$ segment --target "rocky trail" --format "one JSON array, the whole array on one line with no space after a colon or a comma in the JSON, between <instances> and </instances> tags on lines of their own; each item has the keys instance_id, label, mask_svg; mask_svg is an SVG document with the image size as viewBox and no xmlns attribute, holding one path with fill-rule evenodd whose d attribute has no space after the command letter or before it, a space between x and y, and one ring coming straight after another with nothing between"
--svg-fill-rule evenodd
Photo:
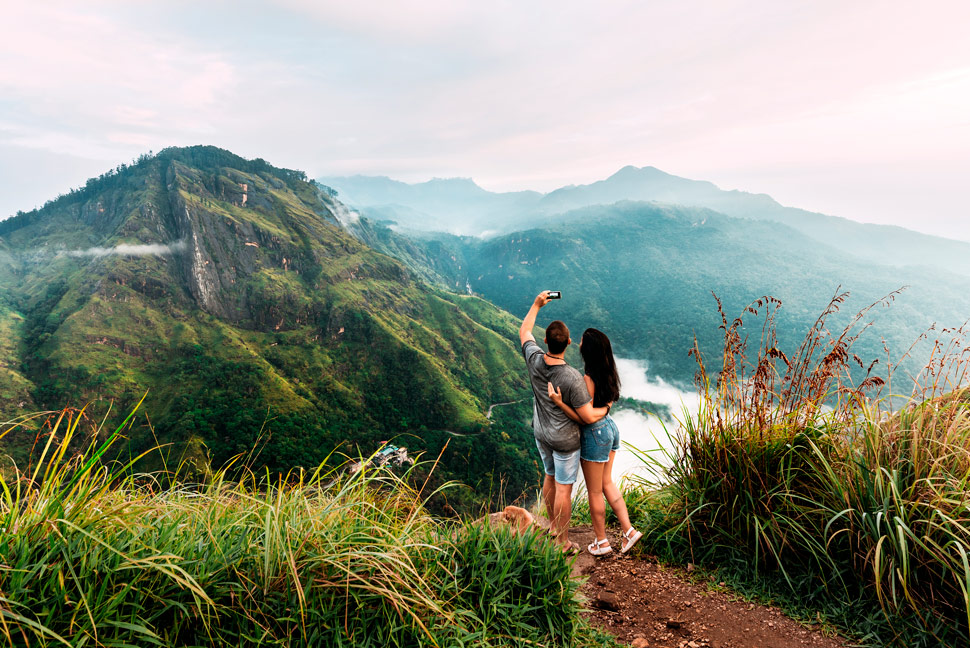
<instances>
[{"instance_id":1,"label":"rocky trail","mask_svg":"<svg viewBox=\"0 0 970 648\"><path fill-rule=\"evenodd\" d=\"M619 554L619 532L611 528L609 535L614 552L606 556L596 558L584 550L573 563L574 574L587 579L582 591L588 600L587 613L593 623L635 648L844 648L849 645L844 639L824 634L819 626L806 626L787 617L778 608L746 602L730 591L693 582L680 570L660 565L654 560ZM570 530L570 537L584 548L594 540L591 527L577 527Z\"/></svg>"}]
</instances>

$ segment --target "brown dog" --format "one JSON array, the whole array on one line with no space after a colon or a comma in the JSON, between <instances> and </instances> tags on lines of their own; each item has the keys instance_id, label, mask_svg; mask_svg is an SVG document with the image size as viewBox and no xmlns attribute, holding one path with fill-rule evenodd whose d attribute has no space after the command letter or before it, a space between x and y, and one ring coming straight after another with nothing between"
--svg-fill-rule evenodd
<instances>
[{"instance_id":1,"label":"brown dog","mask_svg":"<svg viewBox=\"0 0 970 648\"><path fill-rule=\"evenodd\" d=\"M524 533L537 523L533 515L523 508L515 506L507 506L503 511L487 515L486 518L491 526L506 525L513 527L520 534Z\"/></svg>"}]
</instances>

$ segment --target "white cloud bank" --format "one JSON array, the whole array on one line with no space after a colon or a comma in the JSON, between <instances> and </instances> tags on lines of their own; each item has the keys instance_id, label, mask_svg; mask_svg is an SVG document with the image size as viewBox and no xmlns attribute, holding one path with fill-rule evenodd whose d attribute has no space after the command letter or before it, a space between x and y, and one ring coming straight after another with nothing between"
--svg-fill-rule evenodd
<instances>
[{"instance_id":1,"label":"white cloud bank","mask_svg":"<svg viewBox=\"0 0 970 648\"><path fill-rule=\"evenodd\" d=\"M89 257L124 256L134 257L171 255L188 249L186 241L182 240L167 244L146 244L142 245L122 244L112 247L93 247L81 250L61 250L57 252L57 256L80 257L78 258Z\"/></svg>"},{"instance_id":2,"label":"white cloud bank","mask_svg":"<svg viewBox=\"0 0 970 648\"><path fill-rule=\"evenodd\" d=\"M667 464L666 450L672 447L671 436L677 433L679 424L675 421L666 423L654 416L646 417L633 410L621 410L611 414L620 431L621 447L614 460L613 473L614 480L619 481L623 475L633 475L657 479L632 450L630 446L652 457L662 464ZM696 393L685 391L659 378L650 376L647 364L639 360L616 358L617 368L622 383L621 392L623 396L667 406L674 418L681 419L688 413L695 413L700 400ZM580 482L584 487L575 491L577 497L585 497L585 485L580 474Z\"/></svg>"},{"instance_id":3,"label":"white cloud bank","mask_svg":"<svg viewBox=\"0 0 970 648\"><path fill-rule=\"evenodd\" d=\"M343 204L339 202L335 204L334 213L335 216L342 226L347 227L359 223L360 219L360 214L355 210L350 209Z\"/></svg>"}]
</instances>

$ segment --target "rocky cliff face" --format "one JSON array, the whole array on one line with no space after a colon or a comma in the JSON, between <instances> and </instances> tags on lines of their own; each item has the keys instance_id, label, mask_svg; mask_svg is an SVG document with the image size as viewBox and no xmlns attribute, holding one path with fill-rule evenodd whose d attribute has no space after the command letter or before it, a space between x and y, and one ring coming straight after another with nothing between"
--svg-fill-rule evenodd
<instances>
[{"instance_id":1,"label":"rocky cliff face","mask_svg":"<svg viewBox=\"0 0 970 648\"><path fill-rule=\"evenodd\" d=\"M252 275L257 265L260 241L265 242L251 222L221 216L213 210L205 209L206 201L216 199L207 197L207 193L196 194L191 191L197 187L186 176L186 168L180 173L178 163L171 163L167 173L168 200L174 223L173 233L177 240L183 243L185 250L181 257L182 273L189 291L200 308L213 315L237 323L251 319L245 292L236 289L237 277Z\"/></svg>"}]
</instances>

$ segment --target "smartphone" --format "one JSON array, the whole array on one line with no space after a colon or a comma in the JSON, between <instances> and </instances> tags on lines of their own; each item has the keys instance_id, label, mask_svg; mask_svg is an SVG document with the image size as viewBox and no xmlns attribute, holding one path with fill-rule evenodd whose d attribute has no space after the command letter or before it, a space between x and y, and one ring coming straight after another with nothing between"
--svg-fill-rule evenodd
<instances>
[{"instance_id":1,"label":"smartphone","mask_svg":"<svg viewBox=\"0 0 970 648\"><path fill-rule=\"evenodd\" d=\"M561 291L549 291L548 298L549 299L561 299Z\"/></svg>"}]
</instances>

